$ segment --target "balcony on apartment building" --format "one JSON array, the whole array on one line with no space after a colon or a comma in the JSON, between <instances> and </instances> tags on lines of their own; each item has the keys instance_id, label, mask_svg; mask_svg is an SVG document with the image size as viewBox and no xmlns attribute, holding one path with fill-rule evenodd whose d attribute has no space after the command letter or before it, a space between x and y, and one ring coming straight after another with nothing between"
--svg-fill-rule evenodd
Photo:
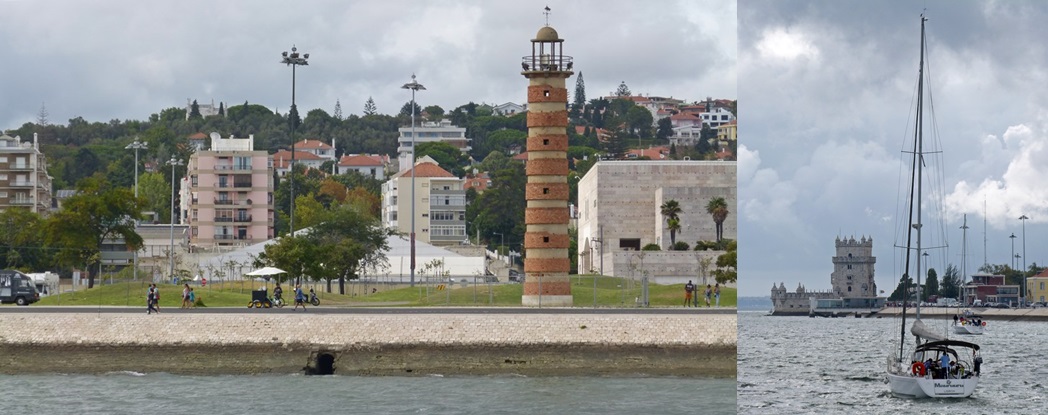
<instances>
[{"instance_id":1,"label":"balcony on apartment building","mask_svg":"<svg viewBox=\"0 0 1048 415\"><path fill-rule=\"evenodd\" d=\"M252 199L244 199L224 198L220 197L214 199L214 204L217 206L252 206Z\"/></svg>"},{"instance_id":2,"label":"balcony on apartment building","mask_svg":"<svg viewBox=\"0 0 1048 415\"><path fill-rule=\"evenodd\" d=\"M8 203L11 205L33 205L34 201L32 199L24 197L17 197L9 200Z\"/></svg>"},{"instance_id":3,"label":"balcony on apartment building","mask_svg":"<svg viewBox=\"0 0 1048 415\"><path fill-rule=\"evenodd\" d=\"M22 163L15 162L17 163L12 163L8 164L6 170L30 170L34 167L28 163L20 162Z\"/></svg>"},{"instance_id":4,"label":"balcony on apartment building","mask_svg":"<svg viewBox=\"0 0 1048 415\"><path fill-rule=\"evenodd\" d=\"M222 216L216 217L214 221L217 223L221 222L230 223L248 223L252 222L252 215L248 214L236 214L238 215Z\"/></svg>"},{"instance_id":5,"label":"balcony on apartment building","mask_svg":"<svg viewBox=\"0 0 1048 415\"><path fill-rule=\"evenodd\" d=\"M11 187L34 187L35 184L32 182L24 180L16 180L18 181L9 182L8 186Z\"/></svg>"},{"instance_id":6,"label":"balcony on apartment building","mask_svg":"<svg viewBox=\"0 0 1048 415\"><path fill-rule=\"evenodd\" d=\"M227 160L220 159L214 166L214 170L219 171L252 171L252 165L249 163L237 163L231 162Z\"/></svg>"}]
</instances>

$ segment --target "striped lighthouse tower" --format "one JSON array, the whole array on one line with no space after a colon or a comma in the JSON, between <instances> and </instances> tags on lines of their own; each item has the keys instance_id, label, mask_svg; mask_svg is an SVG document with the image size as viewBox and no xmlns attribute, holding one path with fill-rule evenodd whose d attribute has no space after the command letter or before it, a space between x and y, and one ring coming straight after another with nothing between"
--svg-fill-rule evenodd
<instances>
[{"instance_id":1,"label":"striped lighthouse tower","mask_svg":"<svg viewBox=\"0 0 1048 415\"><path fill-rule=\"evenodd\" d=\"M526 306L569 306L573 305L569 275L570 261L568 257L569 239L568 231L569 217L568 201L569 196L567 152L568 146L567 128L568 124L566 80L573 74L571 57L562 55L563 40L548 23L532 38L532 55L523 57L522 75L528 79L527 145L526 228L524 241L525 257L524 263L525 281L523 288L522 304Z\"/></svg>"}]
</instances>

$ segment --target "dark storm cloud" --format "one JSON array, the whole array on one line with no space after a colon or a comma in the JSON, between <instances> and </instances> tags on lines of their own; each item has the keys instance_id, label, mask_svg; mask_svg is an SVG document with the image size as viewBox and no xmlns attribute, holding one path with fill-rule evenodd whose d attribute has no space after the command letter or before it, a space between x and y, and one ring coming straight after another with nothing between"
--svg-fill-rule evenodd
<instances>
[{"instance_id":1,"label":"dark storm cloud","mask_svg":"<svg viewBox=\"0 0 1048 415\"><path fill-rule=\"evenodd\" d=\"M238 104L246 101L285 111L290 105L290 69L278 63L282 52L294 45L311 54L310 66L298 68L296 99L303 110L318 108L331 112L339 99L344 113L360 113L367 98L372 95L382 113L395 113L411 96L399 88L414 73L429 90L418 95L419 104L452 108L470 101L491 103L524 102L526 81L519 74L521 57L530 53L530 40L544 23L543 9L548 3L552 10L549 22L562 36L566 53L575 57L575 70L584 74L589 99L609 93L623 80L636 92L698 100L707 96L735 98L735 6L715 1L682 1L653 4L624 1L483 2L335 1L137 2L124 0L95 2L55 1L50 2L0 1L0 46L8 52L0 73L0 128L13 128L33 120L44 103L54 124L80 115L89 121L144 118L165 108L184 106L187 99Z\"/></svg>"}]
</instances>

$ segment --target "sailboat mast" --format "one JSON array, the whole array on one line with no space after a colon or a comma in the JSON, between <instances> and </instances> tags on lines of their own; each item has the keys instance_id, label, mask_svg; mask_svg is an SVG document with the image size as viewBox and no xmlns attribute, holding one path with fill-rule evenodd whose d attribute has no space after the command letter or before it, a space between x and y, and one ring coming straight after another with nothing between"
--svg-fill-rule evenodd
<instances>
[{"instance_id":1,"label":"sailboat mast","mask_svg":"<svg viewBox=\"0 0 1048 415\"><path fill-rule=\"evenodd\" d=\"M916 313L917 319L919 319L920 287L920 230L921 226L920 211L920 186L921 170L923 161L921 153L922 149L923 71L925 47L925 23L926 19L922 13L921 18L921 35L919 77L918 83L917 114L915 121L915 133L912 164L911 169L911 177L909 201L909 218L907 230L907 239L905 263L903 279L903 297L902 322L900 329L899 360L902 361L904 352L906 320L906 310L909 297L909 288L904 278L910 275L910 263L914 229L916 232L917 245L916 267L917 273L916 286L917 290Z\"/></svg>"},{"instance_id":2,"label":"sailboat mast","mask_svg":"<svg viewBox=\"0 0 1048 415\"><path fill-rule=\"evenodd\" d=\"M962 283L960 284L961 288L962 300L962 304L967 305L966 297L966 293L964 287L966 283L966 233L969 228L966 223L966 214L963 215L962 236Z\"/></svg>"}]
</instances>

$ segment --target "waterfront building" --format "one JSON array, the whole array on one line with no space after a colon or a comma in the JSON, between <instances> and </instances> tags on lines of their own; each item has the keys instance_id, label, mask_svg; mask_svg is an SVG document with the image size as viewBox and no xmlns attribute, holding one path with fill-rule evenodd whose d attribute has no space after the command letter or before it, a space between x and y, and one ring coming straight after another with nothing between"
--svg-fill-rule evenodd
<instances>
[{"instance_id":1,"label":"waterfront building","mask_svg":"<svg viewBox=\"0 0 1048 415\"><path fill-rule=\"evenodd\" d=\"M808 291L800 284L795 292L787 292L783 283L777 287L773 284L771 295L774 315L831 315L855 313L860 314L873 314L885 307L885 298L879 297L874 277L876 259L872 252L873 239L864 236L857 240L853 237L843 239L838 236L835 241L835 255L831 258L834 267L831 273L831 291Z\"/></svg>"},{"instance_id":2,"label":"waterfront building","mask_svg":"<svg viewBox=\"0 0 1048 415\"><path fill-rule=\"evenodd\" d=\"M1005 276L1001 275L977 274L973 274L969 282L963 286L964 294L963 298L968 302L966 305L971 305L977 300L983 303L1004 303L1014 305L1018 305L1021 290L1020 285L1010 285L1005 283Z\"/></svg>"},{"instance_id":3,"label":"waterfront building","mask_svg":"<svg viewBox=\"0 0 1048 415\"><path fill-rule=\"evenodd\" d=\"M1043 303L1048 301L1048 269L1046 269L1031 277L1027 278L1027 286L1028 296L1027 301L1034 302L1039 302Z\"/></svg>"},{"instance_id":4,"label":"waterfront building","mask_svg":"<svg viewBox=\"0 0 1048 415\"><path fill-rule=\"evenodd\" d=\"M438 122L424 122L419 126L414 127L414 138L412 126L399 128L398 147L398 170L402 172L408 170L411 166L412 147L420 143L431 142L445 142L457 148L463 152L471 151L470 140L465 136L466 128L452 125L450 120L445 119Z\"/></svg>"},{"instance_id":5,"label":"waterfront building","mask_svg":"<svg viewBox=\"0 0 1048 415\"><path fill-rule=\"evenodd\" d=\"M437 162L428 156L422 156L414 167L415 171L414 175L417 188L415 195L415 222L418 229L416 240L438 246L458 244L467 239L465 219L466 203L464 181L440 167ZM411 196L411 168L395 174L382 185L382 222L385 227L392 227L404 234L410 234Z\"/></svg>"},{"instance_id":6,"label":"waterfront building","mask_svg":"<svg viewBox=\"0 0 1048 415\"><path fill-rule=\"evenodd\" d=\"M682 209L678 216L682 228L674 234L677 241L683 241L692 246L698 241L716 241L716 224L705 208L713 198L723 197L730 213L722 225L722 239L737 239L737 205L736 161L644 160L613 161L603 160L593 165L578 183L578 273L593 273L638 279L646 276L655 283L682 283L698 278L712 285L711 266L703 273L702 261L714 261L724 251L670 251L671 240L666 218L660 212L661 204L671 200L676 200ZM659 244L661 251L640 251L647 244Z\"/></svg>"},{"instance_id":7,"label":"waterfront building","mask_svg":"<svg viewBox=\"0 0 1048 415\"><path fill-rule=\"evenodd\" d=\"M189 227L189 239L192 247L207 247L250 244L272 238L274 233L273 176L273 161L266 152L253 150L253 135L246 138L222 138L213 133L211 149L197 152L191 155L187 167L187 173L182 186L182 209L175 223L187 223Z\"/></svg>"},{"instance_id":8,"label":"waterfront building","mask_svg":"<svg viewBox=\"0 0 1048 415\"><path fill-rule=\"evenodd\" d=\"M52 203L52 177L48 174L46 157L39 149L38 135L34 133L33 142L22 142L19 136L14 137L4 134L0 135L0 211L13 208L20 208L27 209L42 215L46 215L51 211Z\"/></svg>"}]
</instances>

